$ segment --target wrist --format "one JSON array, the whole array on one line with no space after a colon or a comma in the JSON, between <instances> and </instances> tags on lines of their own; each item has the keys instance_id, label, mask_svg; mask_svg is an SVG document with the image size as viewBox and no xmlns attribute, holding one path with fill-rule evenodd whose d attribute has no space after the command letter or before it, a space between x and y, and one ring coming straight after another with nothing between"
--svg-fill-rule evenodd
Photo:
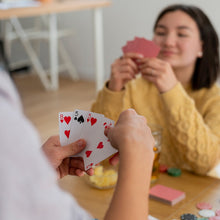
<instances>
[{"instance_id":1,"label":"wrist","mask_svg":"<svg viewBox=\"0 0 220 220\"><path fill-rule=\"evenodd\" d=\"M173 83L169 85L169 84L162 88L158 88L159 92L162 94L170 91L171 90L177 85L178 81L177 81L173 82Z\"/></svg>"},{"instance_id":2,"label":"wrist","mask_svg":"<svg viewBox=\"0 0 220 220\"><path fill-rule=\"evenodd\" d=\"M120 184L124 184L124 180L128 181L129 183L129 188L134 187L138 185L142 188L142 191L145 187L149 188L148 187L150 183L150 179L152 171L154 154L153 151L149 152L151 151L144 149L146 150L140 151L128 151L120 153L119 174L119 180ZM135 148L134 145L133 148Z\"/></svg>"},{"instance_id":3,"label":"wrist","mask_svg":"<svg viewBox=\"0 0 220 220\"><path fill-rule=\"evenodd\" d=\"M130 145L125 143L122 147L121 145L119 150L120 158L120 163L130 163L132 162L134 164L142 164L140 163L141 161L144 163L150 163L154 158L154 154L153 149L149 148L146 144L141 143L137 143L131 144Z\"/></svg>"},{"instance_id":4,"label":"wrist","mask_svg":"<svg viewBox=\"0 0 220 220\"><path fill-rule=\"evenodd\" d=\"M115 92L119 92L123 90L125 88L122 86L116 84L118 83L115 83L110 80L110 81L107 82L106 87L110 90Z\"/></svg>"}]
</instances>

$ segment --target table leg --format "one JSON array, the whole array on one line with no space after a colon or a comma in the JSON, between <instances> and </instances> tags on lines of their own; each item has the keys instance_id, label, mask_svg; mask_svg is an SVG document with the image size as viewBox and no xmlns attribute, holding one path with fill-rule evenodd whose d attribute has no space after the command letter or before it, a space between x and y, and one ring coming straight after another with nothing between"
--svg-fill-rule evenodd
<instances>
[{"instance_id":1,"label":"table leg","mask_svg":"<svg viewBox=\"0 0 220 220\"><path fill-rule=\"evenodd\" d=\"M58 77L59 79L58 72L58 43L57 24L57 18L56 14L50 14L49 17L49 41L50 65L51 84L51 89L55 90L58 89L59 84L58 81L59 83Z\"/></svg>"},{"instance_id":2,"label":"table leg","mask_svg":"<svg viewBox=\"0 0 220 220\"><path fill-rule=\"evenodd\" d=\"M96 72L96 91L98 91L103 87L104 81L104 62L103 43L103 32L102 13L102 9L100 8L95 8L94 11L94 41L95 49L94 47L95 53L95 64Z\"/></svg>"}]
</instances>

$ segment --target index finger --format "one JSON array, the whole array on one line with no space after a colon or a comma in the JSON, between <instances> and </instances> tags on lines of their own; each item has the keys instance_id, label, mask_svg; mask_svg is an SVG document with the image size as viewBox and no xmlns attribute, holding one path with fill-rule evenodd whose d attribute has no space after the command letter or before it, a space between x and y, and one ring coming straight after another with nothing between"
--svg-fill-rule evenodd
<instances>
[{"instance_id":1,"label":"index finger","mask_svg":"<svg viewBox=\"0 0 220 220\"><path fill-rule=\"evenodd\" d=\"M130 108L130 109L125 110L122 112L121 113L119 116L118 121L117 120L116 124L120 122L120 121L124 121L125 120L126 121L131 118L133 118L138 115L134 109Z\"/></svg>"},{"instance_id":2,"label":"index finger","mask_svg":"<svg viewBox=\"0 0 220 220\"><path fill-rule=\"evenodd\" d=\"M144 56L143 55L139 53L129 52L130 53L125 53L124 56L124 58L138 59L144 58Z\"/></svg>"}]
</instances>

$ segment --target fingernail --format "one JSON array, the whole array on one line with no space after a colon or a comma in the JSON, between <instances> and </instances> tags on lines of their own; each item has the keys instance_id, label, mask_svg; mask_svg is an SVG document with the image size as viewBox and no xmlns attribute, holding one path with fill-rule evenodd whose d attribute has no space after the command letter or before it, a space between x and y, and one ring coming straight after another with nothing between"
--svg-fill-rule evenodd
<instances>
[{"instance_id":1,"label":"fingernail","mask_svg":"<svg viewBox=\"0 0 220 220\"><path fill-rule=\"evenodd\" d=\"M106 126L105 131L107 134L110 129L110 126Z\"/></svg>"},{"instance_id":2,"label":"fingernail","mask_svg":"<svg viewBox=\"0 0 220 220\"><path fill-rule=\"evenodd\" d=\"M143 58L145 57L141 54L138 54L138 57Z\"/></svg>"},{"instance_id":3,"label":"fingernail","mask_svg":"<svg viewBox=\"0 0 220 220\"><path fill-rule=\"evenodd\" d=\"M82 148L84 145L84 141L82 140L78 140L77 143L78 147Z\"/></svg>"},{"instance_id":4,"label":"fingernail","mask_svg":"<svg viewBox=\"0 0 220 220\"><path fill-rule=\"evenodd\" d=\"M110 126L107 126L104 131L104 134L107 136L110 129Z\"/></svg>"},{"instance_id":5,"label":"fingernail","mask_svg":"<svg viewBox=\"0 0 220 220\"><path fill-rule=\"evenodd\" d=\"M106 129L108 129L109 131L110 127L109 124L108 126L107 124Z\"/></svg>"}]
</instances>

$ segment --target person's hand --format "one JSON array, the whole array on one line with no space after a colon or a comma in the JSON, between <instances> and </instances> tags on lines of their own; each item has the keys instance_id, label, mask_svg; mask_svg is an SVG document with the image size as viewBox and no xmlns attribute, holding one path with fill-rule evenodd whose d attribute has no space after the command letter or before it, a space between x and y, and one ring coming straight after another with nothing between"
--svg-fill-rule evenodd
<instances>
[{"instance_id":1,"label":"person's hand","mask_svg":"<svg viewBox=\"0 0 220 220\"><path fill-rule=\"evenodd\" d=\"M168 91L174 87L177 83L178 81L173 71L171 66L168 62L161 60L157 58L142 58L144 59L139 59L138 62L139 63L138 67L143 77L144 78L149 81L155 84L160 93L163 93Z\"/></svg>"},{"instance_id":2,"label":"person's hand","mask_svg":"<svg viewBox=\"0 0 220 220\"><path fill-rule=\"evenodd\" d=\"M112 156L109 160L109 163L114 166L118 164L119 160L119 153L118 152Z\"/></svg>"},{"instance_id":3,"label":"person's hand","mask_svg":"<svg viewBox=\"0 0 220 220\"><path fill-rule=\"evenodd\" d=\"M150 129L147 125L145 117L139 115L132 109L128 109L120 114L119 118L116 124L113 128L110 127L105 130L105 133L109 139L113 147L114 147L119 150L119 155L124 153L125 152L134 153L134 155L139 152L143 151L147 151L150 158L153 160L154 154L153 149L155 142ZM111 164L116 164L118 160L118 154L116 154L110 160Z\"/></svg>"},{"instance_id":4,"label":"person's hand","mask_svg":"<svg viewBox=\"0 0 220 220\"><path fill-rule=\"evenodd\" d=\"M57 173L59 178L61 178L67 175L75 175L80 176L84 175L84 166L83 159L81 158L77 158L73 157L71 159L70 156L74 155L80 152L85 148L86 144L85 140L81 139L75 142L65 146L61 147L59 136L52 136L43 144L42 149L50 162L52 166L53 166ZM90 169L86 171L88 175L93 175L94 169Z\"/></svg>"},{"instance_id":5,"label":"person's hand","mask_svg":"<svg viewBox=\"0 0 220 220\"><path fill-rule=\"evenodd\" d=\"M109 81L108 88L113 91L121 91L124 87L126 83L136 77L134 76L139 72L136 63L133 61L142 58L143 58L143 56L139 54L135 53L128 53L118 59L114 60L116 61L111 65L111 76Z\"/></svg>"}]
</instances>

